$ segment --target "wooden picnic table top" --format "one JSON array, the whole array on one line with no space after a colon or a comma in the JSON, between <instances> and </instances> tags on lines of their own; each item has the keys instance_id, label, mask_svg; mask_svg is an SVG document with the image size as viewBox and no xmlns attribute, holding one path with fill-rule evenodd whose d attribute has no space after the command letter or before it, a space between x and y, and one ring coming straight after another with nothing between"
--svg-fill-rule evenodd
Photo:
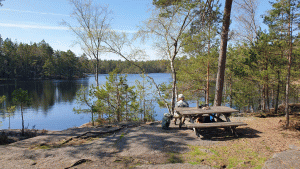
<instances>
[{"instance_id":1,"label":"wooden picnic table top","mask_svg":"<svg viewBox=\"0 0 300 169\"><path fill-rule=\"evenodd\" d=\"M194 115L211 114L227 114L235 112L238 112L238 110L229 107L223 106L214 106L209 108L211 109L207 110L195 107L177 107L174 109L180 113L178 114L185 115Z\"/></svg>"}]
</instances>

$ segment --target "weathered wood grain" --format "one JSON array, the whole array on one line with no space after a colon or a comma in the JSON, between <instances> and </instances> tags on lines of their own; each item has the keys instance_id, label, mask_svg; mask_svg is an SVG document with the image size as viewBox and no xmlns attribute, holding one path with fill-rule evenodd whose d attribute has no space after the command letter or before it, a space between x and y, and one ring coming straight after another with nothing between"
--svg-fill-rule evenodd
<instances>
[{"instance_id":1,"label":"weathered wood grain","mask_svg":"<svg viewBox=\"0 0 300 169\"><path fill-rule=\"evenodd\" d=\"M241 122L214 122L212 123L199 123L187 124L186 126L189 128L216 128L231 127L244 126L248 124Z\"/></svg>"},{"instance_id":2,"label":"weathered wood grain","mask_svg":"<svg viewBox=\"0 0 300 169\"><path fill-rule=\"evenodd\" d=\"M210 107L210 109L208 110L201 109L196 107L176 107L175 110L179 112L182 115L193 115L210 114L223 114L237 112L239 111L232 108L224 106L216 106L214 107Z\"/></svg>"}]
</instances>

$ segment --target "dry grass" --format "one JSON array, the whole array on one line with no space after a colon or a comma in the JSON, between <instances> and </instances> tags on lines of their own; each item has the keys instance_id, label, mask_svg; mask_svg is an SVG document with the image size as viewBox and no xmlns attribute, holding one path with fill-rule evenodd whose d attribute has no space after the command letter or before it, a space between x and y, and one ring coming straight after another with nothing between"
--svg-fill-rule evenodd
<instances>
[{"instance_id":1,"label":"dry grass","mask_svg":"<svg viewBox=\"0 0 300 169\"><path fill-rule=\"evenodd\" d=\"M219 168L225 167L230 168L261 168L267 159L271 158L274 154L286 150L288 150L290 145L294 145L300 148L300 131L296 130L286 130L282 128L282 121L284 121L284 117L266 118L259 118L251 117L244 121L248 124L248 126L242 127L237 128L237 132L240 133L240 137L238 139L234 139L230 137L223 138L220 145L207 147L201 146L190 146L191 151L183 155L184 161L193 164L203 164L213 166Z\"/></svg>"}]
</instances>

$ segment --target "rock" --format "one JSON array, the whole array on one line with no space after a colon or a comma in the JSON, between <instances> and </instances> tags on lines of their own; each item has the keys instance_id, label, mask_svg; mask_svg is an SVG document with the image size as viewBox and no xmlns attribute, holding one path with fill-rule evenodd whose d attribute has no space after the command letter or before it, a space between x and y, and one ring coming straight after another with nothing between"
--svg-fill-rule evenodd
<instances>
[{"instance_id":1,"label":"rock","mask_svg":"<svg viewBox=\"0 0 300 169\"><path fill-rule=\"evenodd\" d=\"M214 154L214 153L207 149L199 149L200 151L210 154Z\"/></svg>"},{"instance_id":2,"label":"rock","mask_svg":"<svg viewBox=\"0 0 300 169\"><path fill-rule=\"evenodd\" d=\"M294 145L289 145L289 148L292 150L296 150L300 151L300 147L298 147Z\"/></svg>"},{"instance_id":3,"label":"rock","mask_svg":"<svg viewBox=\"0 0 300 169\"><path fill-rule=\"evenodd\" d=\"M266 161L264 166L263 169L276 169L293 168L299 168L300 164L300 151L296 150L288 150L283 152L275 154L272 158Z\"/></svg>"},{"instance_id":4,"label":"rock","mask_svg":"<svg viewBox=\"0 0 300 169\"><path fill-rule=\"evenodd\" d=\"M173 164L166 164L150 165L143 165L134 167L137 169L139 168L146 169L214 169L213 167L202 165L194 165L187 163L177 163Z\"/></svg>"}]
</instances>

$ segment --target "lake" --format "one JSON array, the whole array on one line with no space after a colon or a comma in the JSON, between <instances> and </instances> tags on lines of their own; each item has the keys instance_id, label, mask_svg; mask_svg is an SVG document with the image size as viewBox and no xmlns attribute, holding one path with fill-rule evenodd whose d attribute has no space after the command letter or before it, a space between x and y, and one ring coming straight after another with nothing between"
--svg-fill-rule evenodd
<instances>
[{"instance_id":1,"label":"lake","mask_svg":"<svg viewBox=\"0 0 300 169\"><path fill-rule=\"evenodd\" d=\"M1 81L0 88L0 96L4 95L8 98L4 105L10 105L12 101L12 93L15 89L22 88L23 90L27 90L32 98L32 105L24 110L24 121L25 127L30 128L52 130L61 130L73 127L77 127L85 123L89 122L91 118L90 114L76 114L73 110L73 108L78 106L76 103L76 93L80 88L82 86L96 85L94 75L87 76L89 77L73 80L33 80L27 81L15 80ZM0 113L0 122L1 120L0 129L6 129L10 127L12 129L21 129L21 114L20 109L17 109L13 115L12 114L9 121L8 114ZM153 73L148 75L155 79L155 83L159 84L172 81L171 75L166 73ZM167 108L159 108L158 104L155 103L154 108L157 116L155 117L158 121L162 119L163 113L167 112ZM139 74L128 74L127 78L129 86L134 85L136 80L142 80ZM101 74L99 77L99 84L101 85L105 83L108 74Z\"/></svg>"}]
</instances>

